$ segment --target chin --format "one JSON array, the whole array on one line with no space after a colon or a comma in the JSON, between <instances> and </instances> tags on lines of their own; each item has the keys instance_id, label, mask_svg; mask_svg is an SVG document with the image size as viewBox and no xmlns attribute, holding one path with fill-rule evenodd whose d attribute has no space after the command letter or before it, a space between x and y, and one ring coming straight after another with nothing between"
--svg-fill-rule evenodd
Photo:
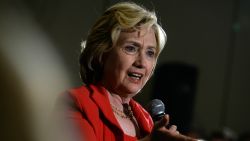
<instances>
[{"instance_id":1,"label":"chin","mask_svg":"<svg viewBox=\"0 0 250 141\"><path fill-rule=\"evenodd\" d=\"M129 93L127 94L135 95L140 92L140 89L141 91L142 87L134 87L132 88L130 87L127 92Z\"/></svg>"},{"instance_id":2,"label":"chin","mask_svg":"<svg viewBox=\"0 0 250 141\"><path fill-rule=\"evenodd\" d=\"M142 83L138 84L130 83L129 84L121 85L122 86L118 88L121 88L119 89L121 94L124 93L122 94L133 96L140 92L144 85L140 84Z\"/></svg>"}]
</instances>

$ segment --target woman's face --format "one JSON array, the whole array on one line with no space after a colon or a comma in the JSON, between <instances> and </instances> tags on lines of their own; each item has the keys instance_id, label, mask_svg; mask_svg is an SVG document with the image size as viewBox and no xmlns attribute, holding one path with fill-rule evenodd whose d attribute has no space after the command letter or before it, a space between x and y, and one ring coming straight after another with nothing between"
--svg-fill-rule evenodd
<instances>
[{"instance_id":1,"label":"woman's face","mask_svg":"<svg viewBox=\"0 0 250 141\"><path fill-rule=\"evenodd\" d=\"M112 93L114 93L124 97L131 97L138 93L143 87L150 77L155 66L157 58L157 50L156 48L157 44L155 36L155 33L153 29L140 28L139 30L130 30L122 31L118 40L113 49L107 56L107 58L105 58L103 75L102 82L107 89Z\"/></svg>"}]
</instances>

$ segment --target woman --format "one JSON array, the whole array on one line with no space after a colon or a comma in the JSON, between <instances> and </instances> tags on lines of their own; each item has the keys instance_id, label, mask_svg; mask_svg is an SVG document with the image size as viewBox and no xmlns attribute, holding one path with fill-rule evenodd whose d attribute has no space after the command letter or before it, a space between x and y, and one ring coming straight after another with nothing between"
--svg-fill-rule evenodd
<instances>
[{"instance_id":1,"label":"woman","mask_svg":"<svg viewBox=\"0 0 250 141\"><path fill-rule=\"evenodd\" d=\"M164 47L166 40L166 35L164 31L157 22L157 18L155 14L134 3L126 2L122 2L114 5L105 11L103 15L99 18L90 31L86 41L82 44L83 48L80 58L80 72L82 80L85 85L74 89L69 90L67 94L72 100L67 107L68 112L67 116L77 128L77 132L87 141L131 141L140 140L144 141L157 140L182 140L189 139L180 135L176 129L176 125L166 129L169 119L167 115L159 122L154 125L150 116L139 103L132 99L143 87L148 80L152 75L159 55Z\"/></svg>"}]
</instances>

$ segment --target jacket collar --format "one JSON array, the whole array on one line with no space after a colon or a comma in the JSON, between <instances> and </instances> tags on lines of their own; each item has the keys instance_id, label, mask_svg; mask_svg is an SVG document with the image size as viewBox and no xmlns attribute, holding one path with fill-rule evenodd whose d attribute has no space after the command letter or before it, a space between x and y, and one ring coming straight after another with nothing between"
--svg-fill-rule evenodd
<instances>
[{"instance_id":1,"label":"jacket collar","mask_svg":"<svg viewBox=\"0 0 250 141\"><path fill-rule=\"evenodd\" d=\"M90 85L90 87L93 91L92 98L93 100L96 104L100 110L100 112L102 112L105 118L111 123L120 129L122 129L119 124L114 115L108 98L108 93L106 89L100 85L94 86L96 85Z\"/></svg>"},{"instance_id":2,"label":"jacket collar","mask_svg":"<svg viewBox=\"0 0 250 141\"><path fill-rule=\"evenodd\" d=\"M112 108L110 104L108 96L108 92L103 86L99 85L90 85L90 87L93 91L92 98L100 110L100 112L102 112L104 116L109 122L117 127L122 132L123 132L121 127L118 122L113 113ZM152 120L149 114L144 114L147 113L139 104L132 99L130 101L130 105L133 111L135 117L137 121L141 131L144 134L148 134L151 132L152 126Z\"/></svg>"}]
</instances>

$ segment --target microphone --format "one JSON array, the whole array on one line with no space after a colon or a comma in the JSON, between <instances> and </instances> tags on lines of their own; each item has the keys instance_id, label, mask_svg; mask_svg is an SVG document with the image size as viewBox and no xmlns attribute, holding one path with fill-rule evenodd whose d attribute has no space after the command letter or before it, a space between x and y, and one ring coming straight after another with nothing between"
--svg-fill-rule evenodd
<instances>
[{"instance_id":1,"label":"microphone","mask_svg":"<svg viewBox=\"0 0 250 141\"><path fill-rule=\"evenodd\" d=\"M145 108L146 108L147 112L148 111L152 118L154 122L161 120L164 115L165 115L165 106L163 102L161 100L157 99L154 99L148 103ZM175 137L171 138L169 136L170 140L177 141L205 141L202 139L196 139L180 134L176 135ZM168 129L170 125L167 125L167 127Z\"/></svg>"},{"instance_id":2,"label":"microphone","mask_svg":"<svg viewBox=\"0 0 250 141\"><path fill-rule=\"evenodd\" d=\"M161 100L157 99L154 99L148 103L146 107L147 112L148 111L152 118L154 122L157 121L159 121L165 114L165 106L163 102Z\"/></svg>"}]
</instances>

